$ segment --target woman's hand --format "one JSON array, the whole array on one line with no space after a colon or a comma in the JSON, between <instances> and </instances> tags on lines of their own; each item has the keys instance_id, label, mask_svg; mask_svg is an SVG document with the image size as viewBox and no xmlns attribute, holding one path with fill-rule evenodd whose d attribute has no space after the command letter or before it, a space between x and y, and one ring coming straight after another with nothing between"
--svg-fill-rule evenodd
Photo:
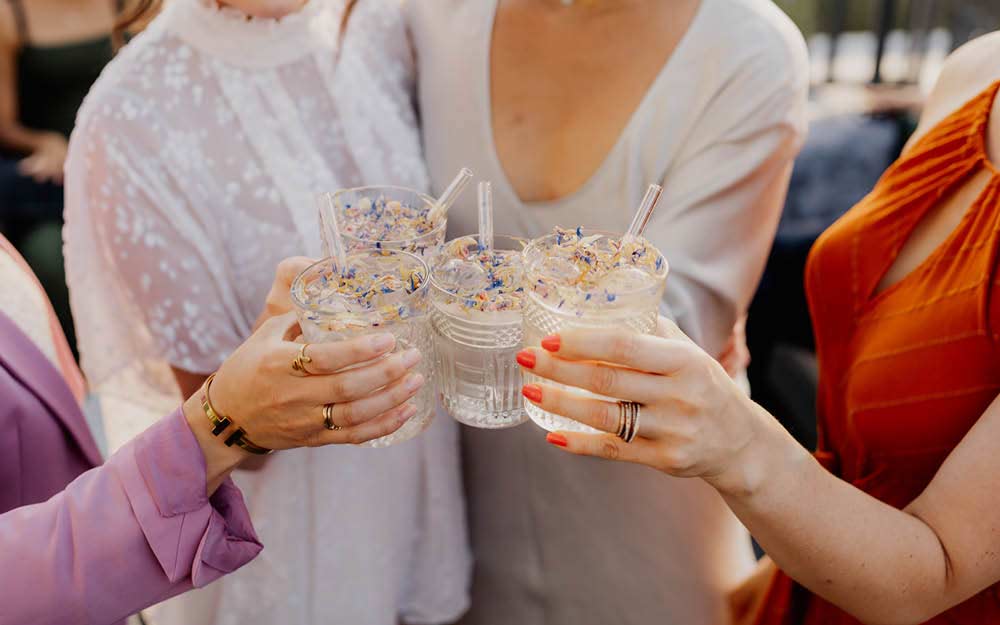
<instances>
[{"instance_id":1,"label":"woman's hand","mask_svg":"<svg viewBox=\"0 0 1000 625\"><path fill-rule=\"evenodd\" d=\"M211 386L211 400L217 412L232 419L235 425L245 429L248 437L254 444L276 450L347 443L358 444L390 434L403 425L417 410L408 402L424 384L424 376L411 370L422 358L416 349L388 355L396 346L392 334L375 334L339 342L311 344L306 349L308 374L293 369L292 364L303 344L293 342L300 332L294 315L289 313L268 320L222 364ZM206 455L209 466L210 492L235 465L245 459L245 453L223 446L224 434L217 438L211 436L211 424L202 409L199 391L185 403L185 414ZM323 411L326 404L332 404L332 420L337 430L325 428Z\"/></svg>"},{"instance_id":2,"label":"woman's hand","mask_svg":"<svg viewBox=\"0 0 1000 625\"><path fill-rule=\"evenodd\" d=\"M524 386L525 398L544 409L584 423L608 434L589 434L560 432L549 435L548 441L573 453L644 464L676 476L704 478L721 490L748 488L753 475L745 454L767 425L769 417L744 394L719 363L684 336L671 321L661 317L656 337L617 329L572 329L542 340L542 349L526 349L517 360L536 375L603 395L637 402L641 407L637 439L627 444L615 435L619 425L619 408L615 402L586 397L548 384Z\"/></svg>"},{"instance_id":3,"label":"woman's hand","mask_svg":"<svg viewBox=\"0 0 1000 625\"><path fill-rule=\"evenodd\" d=\"M63 171L68 149L68 142L60 133L50 132L43 135L38 141L35 148L30 155L20 161L18 168L20 174L31 177L38 183L52 182L56 184L63 184Z\"/></svg>"}]
</instances>

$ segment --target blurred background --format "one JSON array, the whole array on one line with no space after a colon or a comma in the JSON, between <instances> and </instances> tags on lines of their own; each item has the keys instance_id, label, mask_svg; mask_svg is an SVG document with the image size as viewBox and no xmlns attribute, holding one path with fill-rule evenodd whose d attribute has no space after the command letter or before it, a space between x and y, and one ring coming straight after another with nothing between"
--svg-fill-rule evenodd
<instances>
[{"instance_id":1,"label":"blurred background","mask_svg":"<svg viewBox=\"0 0 1000 625\"><path fill-rule=\"evenodd\" d=\"M812 352L812 335L802 283L806 256L817 235L870 190L883 170L895 159L912 132L925 95L935 81L946 55L967 40L1000 27L1000 0L774 0L804 32L811 52L811 128L809 138L798 160L775 246L748 321L748 341L753 359L749 373L755 398L781 419L795 436L810 448L814 443L816 368ZM122 8L123 0L80 0L93 3L94 24L62 24L65 41L59 40L60 16L32 12L31 0L0 0L9 29L10 70L0 74L0 230L19 247L43 282L72 343L73 337L61 257L62 196L61 165L77 106L114 52L111 31L115 11ZM36 33L45 31L45 44L38 45ZM98 34L80 41L80 30Z\"/></svg>"},{"instance_id":2,"label":"blurred background","mask_svg":"<svg viewBox=\"0 0 1000 625\"><path fill-rule=\"evenodd\" d=\"M803 31L809 45L812 75L810 136L796 164L778 236L759 290L751 308L747 331L752 360L749 372L754 398L780 418L795 437L811 449L815 442L815 394L817 375L810 322L803 290L803 271L809 248L821 232L872 189L880 174L896 158L912 133L925 96L934 83L947 54L970 39L1000 28L1000 3L993 0L775 0Z\"/></svg>"}]
</instances>

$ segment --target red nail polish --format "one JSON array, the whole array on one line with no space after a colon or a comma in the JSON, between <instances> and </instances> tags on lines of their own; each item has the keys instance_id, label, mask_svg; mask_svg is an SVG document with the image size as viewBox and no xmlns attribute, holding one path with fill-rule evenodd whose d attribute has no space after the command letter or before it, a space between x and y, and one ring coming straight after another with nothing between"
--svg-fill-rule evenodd
<instances>
[{"instance_id":1,"label":"red nail polish","mask_svg":"<svg viewBox=\"0 0 1000 625\"><path fill-rule=\"evenodd\" d=\"M541 346L546 350L550 352L555 352L559 351L561 344L561 337L557 334L555 335L551 335L544 337L541 341Z\"/></svg>"},{"instance_id":2,"label":"red nail polish","mask_svg":"<svg viewBox=\"0 0 1000 625\"><path fill-rule=\"evenodd\" d=\"M549 433L546 437L547 442L553 445L561 447L567 447L568 441L565 436L558 433Z\"/></svg>"},{"instance_id":3,"label":"red nail polish","mask_svg":"<svg viewBox=\"0 0 1000 625\"><path fill-rule=\"evenodd\" d=\"M522 393L524 397L536 403L541 402L542 398L542 390L540 386L532 384L522 386Z\"/></svg>"},{"instance_id":4,"label":"red nail polish","mask_svg":"<svg viewBox=\"0 0 1000 625\"><path fill-rule=\"evenodd\" d=\"M519 365L532 370L536 364L536 355L530 350L525 349L517 353L516 359Z\"/></svg>"}]
</instances>

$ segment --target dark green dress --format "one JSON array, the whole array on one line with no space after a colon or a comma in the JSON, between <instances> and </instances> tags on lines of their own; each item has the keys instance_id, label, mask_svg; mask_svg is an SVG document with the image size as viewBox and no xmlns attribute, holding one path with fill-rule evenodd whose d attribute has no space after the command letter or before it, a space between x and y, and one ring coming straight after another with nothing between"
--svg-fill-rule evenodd
<instances>
[{"instance_id":1,"label":"dark green dress","mask_svg":"<svg viewBox=\"0 0 1000 625\"><path fill-rule=\"evenodd\" d=\"M16 60L18 109L20 124L31 129L58 132L68 138L72 131L79 106L104 67L114 56L111 34L98 38L58 45L34 45L31 39L23 0L0 0L8 2L14 15L20 44ZM62 226L63 186L50 183L41 184L18 174L18 162L27 155L9 151L0 152L0 228L27 260L45 288L72 346L75 342L63 267L61 231Z\"/></svg>"}]
</instances>

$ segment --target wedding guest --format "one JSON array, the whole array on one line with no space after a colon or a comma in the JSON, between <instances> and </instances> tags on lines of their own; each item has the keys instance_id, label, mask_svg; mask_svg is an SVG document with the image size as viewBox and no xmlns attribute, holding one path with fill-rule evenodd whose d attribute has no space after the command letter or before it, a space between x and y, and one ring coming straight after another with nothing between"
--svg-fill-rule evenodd
<instances>
[{"instance_id":1,"label":"wedding guest","mask_svg":"<svg viewBox=\"0 0 1000 625\"><path fill-rule=\"evenodd\" d=\"M153 416L195 389L249 335L268 291L271 269L280 258L297 254L320 255L315 193L382 181L426 190L428 183L413 106L413 66L409 43L397 0L224 0L170 0L156 18L122 50L95 85L82 107L67 161L67 240L68 276L85 372L101 400L113 448L150 423ZM154 611L158 624L253 624L342 622L384 625L453 622L466 608L468 558L457 461L457 427L440 418L421 438L385 449L303 450L271 457L259 471L237 474L268 552L262 560L233 577ZM349 562L352 576L329 582Z\"/></svg>"},{"instance_id":2,"label":"wedding guest","mask_svg":"<svg viewBox=\"0 0 1000 625\"><path fill-rule=\"evenodd\" d=\"M308 346L309 377L290 366L301 346L288 340L295 336L293 315L270 319L224 363L210 386L124 446L104 466L79 405L83 384L47 299L30 270L10 244L0 236L0 345L0 472L0 601L3 623L30 623L34 625L109 624L164 598L210 582L250 561L261 549L239 491L228 478L230 471L251 455L240 446L223 443L237 428L231 424L216 435L203 404L209 396L213 407L236 422L254 444L273 449L360 442L381 436L400 427L414 410L399 379L405 374L397 356L346 373L331 373L348 365L366 362L392 349L393 337L389 334L380 348L371 336L343 343ZM344 428L333 432L323 426L323 406L334 402L333 419ZM358 401L334 391L339 387L357 393L389 384L386 389ZM276 284L288 290L287 272L279 272Z\"/></svg>"},{"instance_id":3,"label":"wedding guest","mask_svg":"<svg viewBox=\"0 0 1000 625\"><path fill-rule=\"evenodd\" d=\"M88 90L113 55L111 33L120 0L1 0L0 5L0 228L23 253L41 280L71 341L74 337L62 256L63 169L68 141L78 108Z\"/></svg>"},{"instance_id":4,"label":"wedding guest","mask_svg":"<svg viewBox=\"0 0 1000 625\"><path fill-rule=\"evenodd\" d=\"M547 234L555 225L624 231L649 182L660 182L666 191L645 234L664 252L672 268L663 309L713 355L720 356L755 290L774 235L795 155L804 137L808 58L801 36L787 18L768 0L587 1L535 0L424 0L408 4L416 46L425 147L433 183L439 191L457 166L466 165L494 184L496 232L529 237ZM476 625L601 623L715 625L723 620L725 592L751 569L753 560L746 532L707 485L661 478L629 466L591 463L546 452L533 425L499 432L463 428L464 467L475 565L472 608L464 622ZM476 231L475 210L456 205L448 221L454 235Z\"/></svg>"},{"instance_id":5,"label":"wedding guest","mask_svg":"<svg viewBox=\"0 0 1000 625\"><path fill-rule=\"evenodd\" d=\"M1000 550L996 549L1000 514L994 495L1000 476L1000 417L998 359L999 313L997 252L1000 237L1000 32L975 40L952 55L929 98L915 137L872 192L819 239L810 256L806 282L820 363L819 444L814 458L796 443L772 416L741 394L719 367L666 320L658 338L615 332L566 332L545 342L549 350L533 349L535 374L641 404L637 440L627 445L613 435L549 434L549 442L571 452L645 464L675 476L698 477L717 490L772 557L743 592L748 621L759 625L946 624L984 625L1000 621ZM545 408L613 433L617 431L617 405L575 398L547 384L527 390Z\"/></svg>"}]
</instances>

